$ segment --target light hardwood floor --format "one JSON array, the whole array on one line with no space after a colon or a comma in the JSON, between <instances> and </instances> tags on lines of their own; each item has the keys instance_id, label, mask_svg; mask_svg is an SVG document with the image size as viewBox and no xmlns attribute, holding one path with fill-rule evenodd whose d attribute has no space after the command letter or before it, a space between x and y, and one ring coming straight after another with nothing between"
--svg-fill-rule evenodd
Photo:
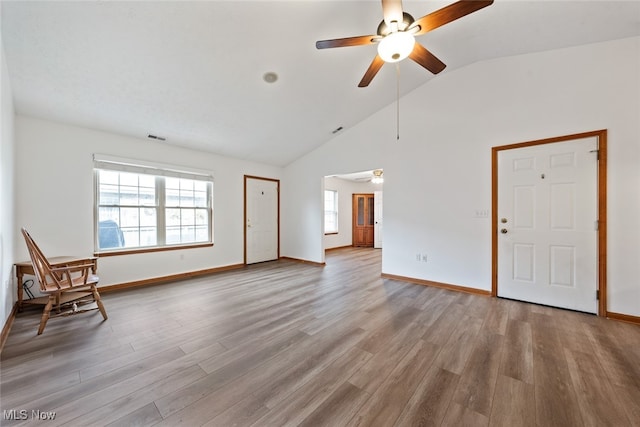
<instances>
[{"instance_id":1,"label":"light hardwood floor","mask_svg":"<svg viewBox=\"0 0 640 427\"><path fill-rule=\"evenodd\" d=\"M2 354L0 398L4 426L21 424L89 426L102 425L272 426L293 425L322 426L387 426L434 425L459 426L640 426L640 326L574 312L410 284L380 278L380 250L350 248L328 252L326 268L282 260L199 278L102 295L110 318L104 323L99 313L50 320L43 335L36 336L39 311L19 313ZM55 413L55 419L46 422L32 419L32 410ZM27 421L12 421L7 418L27 413Z\"/></svg>"}]
</instances>

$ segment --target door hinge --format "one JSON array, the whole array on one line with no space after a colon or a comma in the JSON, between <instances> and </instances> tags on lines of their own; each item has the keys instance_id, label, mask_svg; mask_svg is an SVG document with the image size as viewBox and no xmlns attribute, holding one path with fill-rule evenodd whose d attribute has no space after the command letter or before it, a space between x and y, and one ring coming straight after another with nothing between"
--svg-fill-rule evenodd
<instances>
[{"instance_id":1,"label":"door hinge","mask_svg":"<svg viewBox=\"0 0 640 427\"><path fill-rule=\"evenodd\" d=\"M596 159L599 160L600 158L599 153L599 149L593 149L595 150L590 150L590 153L596 153Z\"/></svg>"},{"instance_id":2,"label":"door hinge","mask_svg":"<svg viewBox=\"0 0 640 427\"><path fill-rule=\"evenodd\" d=\"M599 220L595 220L594 223L594 227L595 231L598 231L599 229Z\"/></svg>"},{"instance_id":3,"label":"door hinge","mask_svg":"<svg viewBox=\"0 0 640 427\"><path fill-rule=\"evenodd\" d=\"M600 294L599 290L596 290L596 300L599 300L600 298Z\"/></svg>"}]
</instances>

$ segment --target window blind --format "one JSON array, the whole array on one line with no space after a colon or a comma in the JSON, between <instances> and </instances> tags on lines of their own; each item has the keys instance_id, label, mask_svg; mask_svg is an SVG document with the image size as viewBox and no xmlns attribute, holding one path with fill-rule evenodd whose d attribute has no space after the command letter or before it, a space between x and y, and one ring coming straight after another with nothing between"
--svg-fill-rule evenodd
<instances>
[{"instance_id":1,"label":"window blind","mask_svg":"<svg viewBox=\"0 0 640 427\"><path fill-rule=\"evenodd\" d=\"M201 181L214 182L213 176L210 172L187 167L157 163L144 160L129 159L113 156L101 154L93 154L94 168L99 169L133 173L196 180Z\"/></svg>"}]
</instances>

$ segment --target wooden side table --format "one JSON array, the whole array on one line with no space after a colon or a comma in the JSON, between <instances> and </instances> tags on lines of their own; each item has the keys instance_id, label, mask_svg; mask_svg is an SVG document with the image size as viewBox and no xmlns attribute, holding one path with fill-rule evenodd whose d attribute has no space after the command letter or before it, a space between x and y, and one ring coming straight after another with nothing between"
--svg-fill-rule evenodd
<instances>
[{"instance_id":1,"label":"wooden side table","mask_svg":"<svg viewBox=\"0 0 640 427\"><path fill-rule=\"evenodd\" d=\"M24 261L22 262L15 263L16 270L17 284L18 310L22 310L22 304L32 304L43 305L47 303L48 296L23 300L23 276L26 274L31 275L35 274L31 261ZM49 258L47 259L53 267L69 266L80 265L88 263L93 263L92 272L95 275L97 271L97 257L58 256Z\"/></svg>"}]
</instances>

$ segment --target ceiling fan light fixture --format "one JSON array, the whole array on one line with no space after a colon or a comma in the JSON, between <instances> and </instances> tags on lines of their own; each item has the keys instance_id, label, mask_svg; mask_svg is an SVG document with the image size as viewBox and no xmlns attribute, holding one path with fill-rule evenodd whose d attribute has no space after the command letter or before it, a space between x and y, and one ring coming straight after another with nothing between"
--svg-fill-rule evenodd
<instances>
[{"instance_id":1,"label":"ceiling fan light fixture","mask_svg":"<svg viewBox=\"0 0 640 427\"><path fill-rule=\"evenodd\" d=\"M383 173L383 171L378 169L379 170L374 170L373 173L374 176L372 177L371 182L374 184L380 184L384 182Z\"/></svg>"},{"instance_id":2,"label":"ceiling fan light fixture","mask_svg":"<svg viewBox=\"0 0 640 427\"><path fill-rule=\"evenodd\" d=\"M412 33L403 31L397 31L389 34L380 41L378 45L378 55L386 62L392 63L401 61L410 55L413 50L415 43L415 38Z\"/></svg>"}]
</instances>

